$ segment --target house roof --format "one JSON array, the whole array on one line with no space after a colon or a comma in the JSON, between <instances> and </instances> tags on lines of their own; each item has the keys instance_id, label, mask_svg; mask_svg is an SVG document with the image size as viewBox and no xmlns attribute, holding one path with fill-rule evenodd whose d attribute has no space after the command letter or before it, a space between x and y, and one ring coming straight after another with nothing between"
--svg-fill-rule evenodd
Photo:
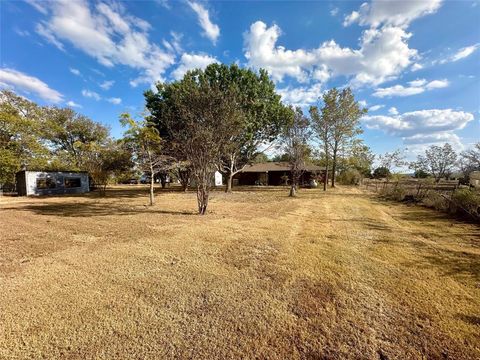
<instances>
[{"instance_id":1,"label":"house roof","mask_svg":"<svg viewBox=\"0 0 480 360\"><path fill-rule=\"evenodd\" d=\"M290 171L290 166L288 162L266 162L264 163L258 163L246 166L242 171L248 173L259 172ZM316 165L306 165L304 170L311 171L321 171L325 170L321 167Z\"/></svg>"}]
</instances>

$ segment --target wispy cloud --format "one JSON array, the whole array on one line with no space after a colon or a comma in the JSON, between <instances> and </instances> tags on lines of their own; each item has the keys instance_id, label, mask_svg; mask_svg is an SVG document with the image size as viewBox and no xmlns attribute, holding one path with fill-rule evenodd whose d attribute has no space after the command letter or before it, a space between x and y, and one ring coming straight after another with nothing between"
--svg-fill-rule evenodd
<instances>
[{"instance_id":1,"label":"wispy cloud","mask_svg":"<svg viewBox=\"0 0 480 360\"><path fill-rule=\"evenodd\" d=\"M121 103L122 101L122 99L121 98L111 97L112 98L108 98L107 101L113 104L117 105Z\"/></svg>"},{"instance_id":2,"label":"wispy cloud","mask_svg":"<svg viewBox=\"0 0 480 360\"><path fill-rule=\"evenodd\" d=\"M97 101L101 100L101 96L97 93L96 92L85 89L83 89L81 93L84 97L89 98L91 98Z\"/></svg>"},{"instance_id":3,"label":"wispy cloud","mask_svg":"<svg viewBox=\"0 0 480 360\"><path fill-rule=\"evenodd\" d=\"M78 108L82 108L82 106L78 104L73 101L69 101L65 104L68 106Z\"/></svg>"},{"instance_id":4,"label":"wispy cloud","mask_svg":"<svg viewBox=\"0 0 480 360\"><path fill-rule=\"evenodd\" d=\"M0 68L0 87L3 83L3 87L10 87L27 94L32 93L44 100L54 103L60 103L63 99L63 95L57 91L49 87L46 83L35 77L10 68Z\"/></svg>"},{"instance_id":5,"label":"wispy cloud","mask_svg":"<svg viewBox=\"0 0 480 360\"><path fill-rule=\"evenodd\" d=\"M220 29L218 25L213 23L210 19L209 11L203 6L199 3L191 1L188 3L192 9L197 15L199 23L202 28L204 32L203 35L211 40L215 45L220 34Z\"/></svg>"},{"instance_id":6,"label":"wispy cloud","mask_svg":"<svg viewBox=\"0 0 480 360\"><path fill-rule=\"evenodd\" d=\"M43 20L36 25L36 32L60 50L65 50L65 44L69 44L89 55L105 66L125 65L140 71L140 75L131 82L135 85L162 80L163 75L167 68L175 63L175 55L150 41L148 32L151 28L150 24L144 20L129 14L121 3L112 0L107 3L101 2L91 5L85 1L63 1L41 2L29 1L35 8L45 15Z\"/></svg>"},{"instance_id":7,"label":"wispy cloud","mask_svg":"<svg viewBox=\"0 0 480 360\"><path fill-rule=\"evenodd\" d=\"M410 96L422 93L428 90L448 87L449 81L445 79L428 82L424 79L418 79L413 81L410 81L408 86L396 85L391 87L383 88L378 88L374 91L373 96L382 98L385 97L401 97Z\"/></svg>"},{"instance_id":8,"label":"wispy cloud","mask_svg":"<svg viewBox=\"0 0 480 360\"><path fill-rule=\"evenodd\" d=\"M115 82L114 80L109 80L111 81L106 81L102 82L99 86L104 90L108 90L113 86Z\"/></svg>"}]
</instances>

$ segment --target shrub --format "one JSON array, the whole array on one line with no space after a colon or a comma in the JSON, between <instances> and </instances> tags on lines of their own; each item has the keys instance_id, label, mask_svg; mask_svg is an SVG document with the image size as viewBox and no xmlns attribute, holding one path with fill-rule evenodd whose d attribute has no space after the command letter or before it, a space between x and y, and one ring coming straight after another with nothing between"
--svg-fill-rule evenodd
<instances>
[{"instance_id":1,"label":"shrub","mask_svg":"<svg viewBox=\"0 0 480 360\"><path fill-rule=\"evenodd\" d=\"M449 208L449 204L448 200L444 198L437 193L433 191L428 191L425 195L422 200L422 204L428 207L430 207L440 211L445 211Z\"/></svg>"},{"instance_id":2,"label":"shrub","mask_svg":"<svg viewBox=\"0 0 480 360\"><path fill-rule=\"evenodd\" d=\"M394 200L399 201L403 201L405 197L406 193L406 189L402 186L398 185L399 186L394 187L391 191L390 197Z\"/></svg>"},{"instance_id":3,"label":"shrub","mask_svg":"<svg viewBox=\"0 0 480 360\"><path fill-rule=\"evenodd\" d=\"M340 184L347 185L359 185L361 181L362 177L362 175L358 170L354 169L348 169L341 173L337 176L337 180Z\"/></svg>"},{"instance_id":4,"label":"shrub","mask_svg":"<svg viewBox=\"0 0 480 360\"><path fill-rule=\"evenodd\" d=\"M391 174L389 169L385 167L379 167L375 169L373 173L373 178L377 179L384 178L388 178Z\"/></svg>"},{"instance_id":5,"label":"shrub","mask_svg":"<svg viewBox=\"0 0 480 360\"><path fill-rule=\"evenodd\" d=\"M480 217L480 195L477 191L466 188L462 188L455 191L452 196L452 200L454 207L453 211L461 213L465 211L476 217Z\"/></svg>"}]
</instances>

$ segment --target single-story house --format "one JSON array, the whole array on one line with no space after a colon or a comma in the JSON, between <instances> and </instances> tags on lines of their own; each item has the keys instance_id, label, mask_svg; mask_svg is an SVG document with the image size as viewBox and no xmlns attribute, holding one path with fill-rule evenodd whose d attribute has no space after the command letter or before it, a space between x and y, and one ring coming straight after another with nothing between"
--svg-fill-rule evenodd
<instances>
[{"instance_id":1,"label":"single-story house","mask_svg":"<svg viewBox=\"0 0 480 360\"><path fill-rule=\"evenodd\" d=\"M480 171L474 171L470 173L469 177L470 181L470 185L477 188L480 188Z\"/></svg>"},{"instance_id":2,"label":"single-story house","mask_svg":"<svg viewBox=\"0 0 480 360\"><path fill-rule=\"evenodd\" d=\"M19 196L42 195L72 194L79 193L84 193L89 191L89 177L87 172L64 172L60 171L56 172L52 171L28 171L24 170L16 173L17 191Z\"/></svg>"},{"instance_id":3,"label":"single-story house","mask_svg":"<svg viewBox=\"0 0 480 360\"><path fill-rule=\"evenodd\" d=\"M236 174L234 178L239 185L287 185L291 179L291 174L289 162L266 162L264 163L259 163L246 166L242 171ZM323 181L324 173L324 168L316 165L306 165L304 170L301 175L299 181L300 185L309 185L313 180L317 180Z\"/></svg>"}]
</instances>

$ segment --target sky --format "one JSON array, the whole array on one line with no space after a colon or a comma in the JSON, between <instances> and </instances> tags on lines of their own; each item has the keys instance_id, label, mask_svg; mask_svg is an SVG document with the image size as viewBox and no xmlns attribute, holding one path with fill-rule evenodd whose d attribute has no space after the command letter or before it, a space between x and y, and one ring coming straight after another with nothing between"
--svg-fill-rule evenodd
<instances>
[{"instance_id":1,"label":"sky","mask_svg":"<svg viewBox=\"0 0 480 360\"><path fill-rule=\"evenodd\" d=\"M467 149L480 140L480 1L448 1L436 0L402 1L236 1L158 0L144 1L86 0L38 1L34 0L16 1L0 0L0 88L8 88L29 99L44 105L68 106L111 128L113 136L120 137L123 131L119 123L119 114L126 111L140 117L144 108L143 92L158 81L175 81L191 68L203 68L213 62L234 63L257 70L263 68L268 71L285 103L303 107L307 111L328 88L350 86L360 104L369 110L362 120L363 138L376 154L402 148L409 159L433 144L440 145L449 141L458 150Z\"/></svg>"}]
</instances>

